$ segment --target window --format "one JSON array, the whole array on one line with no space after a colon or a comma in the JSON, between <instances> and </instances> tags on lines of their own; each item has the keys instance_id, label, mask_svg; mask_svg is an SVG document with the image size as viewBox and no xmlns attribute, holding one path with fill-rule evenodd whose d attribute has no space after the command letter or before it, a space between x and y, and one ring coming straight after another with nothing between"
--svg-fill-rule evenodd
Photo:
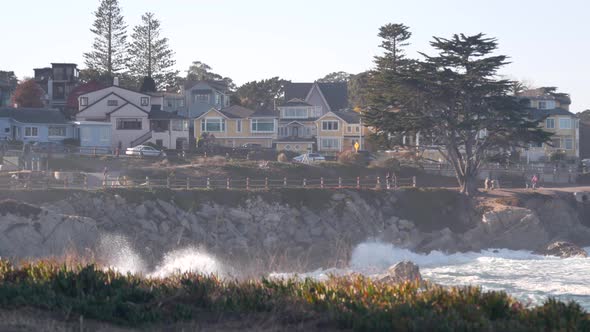
<instances>
[{"instance_id":1,"label":"window","mask_svg":"<svg viewBox=\"0 0 590 332\"><path fill-rule=\"evenodd\" d=\"M141 97L141 106L149 106L149 97Z\"/></svg>"},{"instance_id":2,"label":"window","mask_svg":"<svg viewBox=\"0 0 590 332\"><path fill-rule=\"evenodd\" d=\"M547 118L549 119L546 119L546 128L549 129L554 129L555 127L555 119L551 118Z\"/></svg>"},{"instance_id":3,"label":"window","mask_svg":"<svg viewBox=\"0 0 590 332\"><path fill-rule=\"evenodd\" d=\"M100 141L104 143L110 142L110 128L108 127L100 127L99 129Z\"/></svg>"},{"instance_id":4,"label":"window","mask_svg":"<svg viewBox=\"0 0 590 332\"><path fill-rule=\"evenodd\" d=\"M347 131L348 133L352 133L352 126L347 126Z\"/></svg>"},{"instance_id":5,"label":"window","mask_svg":"<svg viewBox=\"0 0 590 332\"><path fill-rule=\"evenodd\" d=\"M142 128L142 123L141 119L137 118L121 118L117 119L117 130L141 130Z\"/></svg>"},{"instance_id":6,"label":"window","mask_svg":"<svg viewBox=\"0 0 590 332\"><path fill-rule=\"evenodd\" d=\"M236 131L238 132L242 132L242 120L236 120Z\"/></svg>"},{"instance_id":7,"label":"window","mask_svg":"<svg viewBox=\"0 0 590 332\"><path fill-rule=\"evenodd\" d=\"M118 106L118 100L108 100L107 102L107 106Z\"/></svg>"},{"instance_id":8,"label":"window","mask_svg":"<svg viewBox=\"0 0 590 332\"><path fill-rule=\"evenodd\" d=\"M49 127L48 130L48 136L53 137L65 137L66 135L66 128L64 127Z\"/></svg>"},{"instance_id":9,"label":"window","mask_svg":"<svg viewBox=\"0 0 590 332\"><path fill-rule=\"evenodd\" d=\"M197 103L204 102L208 103L209 101L209 94L195 94L194 97L194 102Z\"/></svg>"},{"instance_id":10,"label":"window","mask_svg":"<svg viewBox=\"0 0 590 332\"><path fill-rule=\"evenodd\" d=\"M167 102L167 106L170 108L174 107L173 106L173 101L172 100L168 100Z\"/></svg>"},{"instance_id":11,"label":"window","mask_svg":"<svg viewBox=\"0 0 590 332\"><path fill-rule=\"evenodd\" d=\"M217 94L215 94L215 103L216 105L220 105L221 103L221 95Z\"/></svg>"},{"instance_id":12,"label":"window","mask_svg":"<svg viewBox=\"0 0 590 332\"><path fill-rule=\"evenodd\" d=\"M559 121L559 129L572 129L572 120L567 118L560 118Z\"/></svg>"},{"instance_id":13,"label":"window","mask_svg":"<svg viewBox=\"0 0 590 332\"><path fill-rule=\"evenodd\" d=\"M337 131L339 128L339 122L335 120L332 120L328 121L322 121L322 130L325 131Z\"/></svg>"},{"instance_id":14,"label":"window","mask_svg":"<svg viewBox=\"0 0 590 332\"><path fill-rule=\"evenodd\" d=\"M360 126L356 126L355 128L355 132L358 133L360 133Z\"/></svg>"},{"instance_id":15,"label":"window","mask_svg":"<svg viewBox=\"0 0 590 332\"><path fill-rule=\"evenodd\" d=\"M547 101L539 101L538 104L538 108L541 109L554 109L555 107L555 101L549 100L545 100Z\"/></svg>"},{"instance_id":16,"label":"window","mask_svg":"<svg viewBox=\"0 0 590 332\"><path fill-rule=\"evenodd\" d=\"M201 126L202 132L225 132L225 120L220 118L207 118L202 120L201 121Z\"/></svg>"},{"instance_id":17,"label":"window","mask_svg":"<svg viewBox=\"0 0 590 332\"><path fill-rule=\"evenodd\" d=\"M251 122L251 131L261 133L261 132L266 133L271 133L275 131L274 128L274 120L270 119L252 119Z\"/></svg>"},{"instance_id":18,"label":"window","mask_svg":"<svg viewBox=\"0 0 590 332\"><path fill-rule=\"evenodd\" d=\"M38 128L36 127L25 127L25 132L24 136L27 137L38 137Z\"/></svg>"},{"instance_id":19,"label":"window","mask_svg":"<svg viewBox=\"0 0 590 332\"><path fill-rule=\"evenodd\" d=\"M322 138L320 142L321 144L321 149L324 150L339 150L340 148L340 139L338 138Z\"/></svg>"},{"instance_id":20,"label":"window","mask_svg":"<svg viewBox=\"0 0 590 332\"><path fill-rule=\"evenodd\" d=\"M533 142L532 144L531 142L529 146L532 148L541 148L543 147L543 143L537 142Z\"/></svg>"},{"instance_id":21,"label":"window","mask_svg":"<svg viewBox=\"0 0 590 332\"><path fill-rule=\"evenodd\" d=\"M286 118L307 118L309 113L308 112L308 108L297 108L292 107L288 108L284 108L283 111L283 117Z\"/></svg>"},{"instance_id":22,"label":"window","mask_svg":"<svg viewBox=\"0 0 590 332\"><path fill-rule=\"evenodd\" d=\"M564 140L564 148L567 150L573 150L573 138L569 137L565 137Z\"/></svg>"},{"instance_id":23,"label":"window","mask_svg":"<svg viewBox=\"0 0 590 332\"><path fill-rule=\"evenodd\" d=\"M279 126L278 131L279 136L287 136L287 128L285 127L280 127Z\"/></svg>"},{"instance_id":24,"label":"window","mask_svg":"<svg viewBox=\"0 0 590 332\"><path fill-rule=\"evenodd\" d=\"M88 104L88 97L80 97L80 106L87 106Z\"/></svg>"},{"instance_id":25,"label":"window","mask_svg":"<svg viewBox=\"0 0 590 332\"><path fill-rule=\"evenodd\" d=\"M183 107L185 106L185 102L184 99L180 99L178 102L179 107Z\"/></svg>"},{"instance_id":26,"label":"window","mask_svg":"<svg viewBox=\"0 0 590 332\"><path fill-rule=\"evenodd\" d=\"M172 131L184 131L185 129L185 120L171 120L171 127Z\"/></svg>"}]
</instances>

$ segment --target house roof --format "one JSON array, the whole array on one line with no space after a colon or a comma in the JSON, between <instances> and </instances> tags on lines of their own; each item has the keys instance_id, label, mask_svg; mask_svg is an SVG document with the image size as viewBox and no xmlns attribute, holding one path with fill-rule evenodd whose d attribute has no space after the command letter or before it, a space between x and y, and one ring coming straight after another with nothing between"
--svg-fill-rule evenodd
<instances>
[{"instance_id":1,"label":"house roof","mask_svg":"<svg viewBox=\"0 0 590 332\"><path fill-rule=\"evenodd\" d=\"M355 112L351 111L333 111L330 113L332 113L346 122L350 124L359 124L361 119L359 114Z\"/></svg>"},{"instance_id":2,"label":"house roof","mask_svg":"<svg viewBox=\"0 0 590 332\"><path fill-rule=\"evenodd\" d=\"M222 80L201 80L199 81L189 81L184 84L184 88L187 90L191 89L196 85L200 83L204 83L210 86L214 89L225 93L229 90L226 82Z\"/></svg>"},{"instance_id":3,"label":"house roof","mask_svg":"<svg viewBox=\"0 0 590 332\"><path fill-rule=\"evenodd\" d=\"M48 124L64 124L69 123L63 113L58 110L53 109L37 108L19 108L5 107L0 109L0 118L11 118L18 122L25 123Z\"/></svg>"},{"instance_id":4,"label":"house roof","mask_svg":"<svg viewBox=\"0 0 590 332\"><path fill-rule=\"evenodd\" d=\"M294 99L290 99L283 105L282 105L283 107L302 106L314 106L299 98L292 98Z\"/></svg>"},{"instance_id":5,"label":"house roof","mask_svg":"<svg viewBox=\"0 0 590 332\"><path fill-rule=\"evenodd\" d=\"M163 111L159 110L152 110L149 114L148 118L151 119L163 120L174 119L186 119L186 117L181 116L176 113Z\"/></svg>"},{"instance_id":6,"label":"house roof","mask_svg":"<svg viewBox=\"0 0 590 332\"><path fill-rule=\"evenodd\" d=\"M275 118L278 117L278 112L274 110L260 109L262 110L258 110L249 117L254 118L266 118L271 117Z\"/></svg>"},{"instance_id":7,"label":"house roof","mask_svg":"<svg viewBox=\"0 0 590 332\"><path fill-rule=\"evenodd\" d=\"M348 88L347 83L343 82L339 83L287 83L285 87L285 100L290 100L294 98L305 100L307 97L314 84L317 84L325 98L331 109L336 111L348 108Z\"/></svg>"},{"instance_id":8,"label":"house roof","mask_svg":"<svg viewBox=\"0 0 590 332\"><path fill-rule=\"evenodd\" d=\"M256 113L255 111L238 105L234 105L223 109L219 111L229 118L247 118Z\"/></svg>"}]
</instances>

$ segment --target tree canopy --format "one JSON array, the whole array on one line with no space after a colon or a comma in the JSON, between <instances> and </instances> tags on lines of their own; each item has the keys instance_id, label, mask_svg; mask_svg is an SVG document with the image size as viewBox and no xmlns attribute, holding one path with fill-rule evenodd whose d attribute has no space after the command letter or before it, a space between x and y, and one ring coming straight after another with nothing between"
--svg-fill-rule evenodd
<instances>
[{"instance_id":1,"label":"tree canopy","mask_svg":"<svg viewBox=\"0 0 590 332\"><path fill-rule=\"evenodd\" d=\"M322 78L318 79L317 81L321 83L336 83L349 82L349 81L353 75L349 73L342 71L338 71L340 72L335 72L328 74Z\"/></svg>"},{"instance_id":2,"label":"tree canopy","mask_svg":"<svg viewBox=\"0 0 590 332\"><path fill-rule=\"evenodd\" d=\"M169 48L168 39L160 36L161 32L160 21L156 19L154 14L149 12L142 15L142 23L133 28L132 41L129 46L129 61L128 66L130 74L137 77L149 77L154 80L158 89L163 89L172 87L175 83L175 79L178 73L173 67L176 63L173 58L174 52Z\"/></svg>"},{"instance_id":3,"label":"tree canopy","mask_svg":"<svg viewBox=\"0 0 590 332\"><path fill-rule=\"evenodd\" d=\"M284 90L285 86L289 81L276 77L274 77L269 79L249 82L241 86L237 89L235 94L242 106L256 110L273 110L275 105L279 105L284 96Z\"/></svg>"},{"instance_id":4,"label":"tree canopy","mask_svg":"<svg viewBox=\"0 0 590 332\"><path fill-rule=\"evenodd\" d=\"M94 12L95 18L91 31L96 36L91 51L84 54L86 66L90 69L96 70L112 78L117 73L125 69L127 62L127 26L122 15L118 0L102 0L96 12Z\"/></svg>"},{"instance_id":5,"label":"tree canopy","mask_svg":"<svg viewBox=\"0 0 590 332\"><path fill-rule=\"evenodd\" d=\"M224 81L228 87L229 91L235 91L237 87L231 78L223 76L212 71L212 68L207 64L200 61L194 61L187 71L186 81L202 81L200 80L208 81L216 81L214 80Z\"/></svg>"},{"instance_id":6,"label":"tree canopy","mask_svg":"<svg viewBox=\"0 0 590 332\"><path fill-rule=\"evenodd\" d=\"M19 84L16 88L12 98L12 103L20 107L36 108L40 108L44 107L43 97L45 94L45 92L41 86L32 79L29 79Z\"/></svg>"},{"instance_id":7,"label":"tree canopy","mask_svg":"<svg viewBox=\"0 0 590 332\"><path fill-rule=\"evenodd\" d=\"M506 55L493 55L497 48L497 40L481 34L470 36L459 34L448 39L435 36L431 45L438 54L432 55L421 53L423 59L398 62L394 65L390 62L376 60L378 79L375 83L377 89L371 91L369 111L364 113L367 123L375 128L379 135L392 138L402 135L417 135L421 146L439 151L446 161L453 166L462 193L469 194L476 192L476 177L482 164L490 153L517 147L526 147L529 143L547 141L551 135L539 128L539 119L530 115L521 101L512 95L513 82L498 78L498 70L508 63ZM392 47L382 58L393 58ZM389 141L393 144L400 145L399 141Z\"/></svg>"}]
</instances>

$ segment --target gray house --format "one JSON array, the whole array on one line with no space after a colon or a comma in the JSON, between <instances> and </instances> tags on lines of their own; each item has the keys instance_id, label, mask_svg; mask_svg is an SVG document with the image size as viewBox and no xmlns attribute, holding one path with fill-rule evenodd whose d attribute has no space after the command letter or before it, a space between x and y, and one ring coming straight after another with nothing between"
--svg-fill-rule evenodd
<instances>
[{"instance_id":1,"label":"gray house","mask_svg":"<svg viewBox=\"0 0 590 332\"><path fill-rule=\"evenodd\" d=\"M335 112L345 110L349 108L348 101L348 92L347 83L323 83L315 82L313 83L289 83L285 85L285 101L289 101L293 99L301 100L315 107L320 109L321 116L329 112Z\"/></svg>"},{"instance_id":2,"label":"gray house","mask_svg":"<svg viewBox=\"0 0 590 332\"><path fill-rule=\"evenodd\" d=\"M195 82L188 82L185 84L186 114L182 114L193 120L194 119L213 108L219 110L229 106L230 104L230 97L227 85L224 81L199 81Z\"/></svg>"}]
</instances>

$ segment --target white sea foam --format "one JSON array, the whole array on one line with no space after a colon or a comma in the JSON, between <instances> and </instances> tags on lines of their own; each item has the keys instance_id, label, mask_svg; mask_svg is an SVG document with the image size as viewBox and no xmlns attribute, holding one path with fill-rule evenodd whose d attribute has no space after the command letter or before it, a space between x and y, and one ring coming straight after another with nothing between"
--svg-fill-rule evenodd
<instances>
[{"instance_id":1,"label":"white sea foam","mask_svg":"<svg viewBox=\"0 0 590 332\"><path fill-rule=\"evenodd\" d=\"M359 244L353 251L348 269L322 269L307 273L297 274L296 277L324 279L331 275L343 275L355 272L370 275L382 273L393 264L407 259L419 265L424 278L438 284L451 286L458 285L471 285L480 286L486 290L503 290L527 303L539 304L549 297L555 297L561 300L575 300L590 310L590 258L571 258L565 259L535 255L527 251L516 251L504 249L488 250L477 253L473 252L452 254L448 255L441 252L434 251L429 254L419 254L387 244L374 242ZM272 277L286 278L296 276L291 274L272 273Z\"/></svg>"},{"instance_id":2,"label":"white sea foam","mask_svg":"<svg viewBox=\"0 0 590 332\"><path fill-rule=\"evenodd\" d=\"M161 265L157 266L154 272L150 273L148 277L160 278L169 276L177 273L190 272L200 273L206 275L212 275L224 276L226 272L223 266L212 256L201 250L194 248L188 248L171 252L165 255L164 259Z\"/></svg>"}]
</instances>

